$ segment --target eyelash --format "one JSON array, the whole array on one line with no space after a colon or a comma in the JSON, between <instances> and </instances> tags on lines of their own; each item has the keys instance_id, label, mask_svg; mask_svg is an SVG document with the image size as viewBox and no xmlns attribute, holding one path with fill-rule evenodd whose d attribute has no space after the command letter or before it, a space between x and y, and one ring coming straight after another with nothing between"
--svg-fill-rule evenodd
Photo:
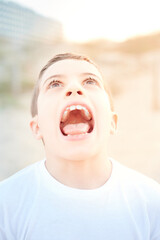
<instances>
[{"instance_id":1,"label":"eyelash","mask_svg":"<svg viewBox=\"0 0 160 240\"><path fill-rule=\"evenodd\" d=\"M93 85L97 85L97 81L93 78L90 77L84 80L84 84L88 84L86 83L89 82L89 81L93 83L95 84ZM91 83L91 85L92 85L92 84Z\"/></svg>"},{"instance_id":2,"label":"eyelash","mask_svg":"<svg viewBox=\"0 0 160 240\"><path fill-rule=\"evenodd\" d=\"M58 84L63 85L63 83L57 80L53 80L49 83L48 88L51 88L49 87L54 86L54 84Z\"/></svg>"},{"instance_id":3,"label":"eyelash","mask_svg":"<svg viewBox=\"0 0 160 240\"><path fill-rule=\"evenodd\" d=\"M83 81L84 86L85 85L89 82L92 82L94 84L88 84L91 85L97 85L98 84L96 80L94 78L90 77L86 79ZM61 84L59 85L63 86L63 83L57 80L53 80L49 83L48 88L51 88L53 86L54 88L54 84Z\"/></svg>"}]
</instances>

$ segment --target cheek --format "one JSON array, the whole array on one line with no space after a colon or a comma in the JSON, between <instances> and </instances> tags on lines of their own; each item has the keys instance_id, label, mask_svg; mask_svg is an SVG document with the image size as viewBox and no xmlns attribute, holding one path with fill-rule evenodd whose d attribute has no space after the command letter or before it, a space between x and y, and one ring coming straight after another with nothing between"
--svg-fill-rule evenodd
<instances>
[{"instance_id":1,"label":"cheek","mask_svg":"<svg viewBox=\"0 0 160 240\"><path fill-rule=\"evenodd\" d=\"M96 105L99 112L100 110L101 114L105 114L108 115L111 111L110 103L108 95L105 93L100 93L102 94L98 94L100 95L96 97L95 102Z\"/></svg>"},{"instance_id":2,"label":"cheek","mask_svg":"<svg viewBox=\"0 0 160 240\"><path fill-rule=\"evenodd\" d=\"M39 125L42 130L42 131L46 131L47 129L52 128L52 127L54 120L56 111L54 105L51 101L48 101L51 99L45 99L41 98L40 100L39 98L38 107L38 121Z\"/></svg>"},{"instance_id":3,"label":"cheek","mask_svg":"<svg viewBox=\"0 0 160 240\"><path fill-rule=\"evenodd\" d=\"M46 114L46 119L49 115L53 115L53 111L54 112L56 107L58 104L56 100L57 100L57 98L50 94L46 94L41 96L40 97L38 100L38 105L37 103L38 109L38 115L44 116L44 118Z\"/></svg>"},{"instance_id":4,"label":"cheek","mask_svg":"<svg viewBox=\"0 0 160 240\"><path fill-rule=\"evenodd\" d=\"M99 96L95 102L96 106L96 112L97 120L99 124L99 125L102 129L102 132L105 128L106 130L110 128L111 115L111 111L109 99L107 95L107 94L104 93L104 94L99 95Z\"/></svg>"}]
</instances>

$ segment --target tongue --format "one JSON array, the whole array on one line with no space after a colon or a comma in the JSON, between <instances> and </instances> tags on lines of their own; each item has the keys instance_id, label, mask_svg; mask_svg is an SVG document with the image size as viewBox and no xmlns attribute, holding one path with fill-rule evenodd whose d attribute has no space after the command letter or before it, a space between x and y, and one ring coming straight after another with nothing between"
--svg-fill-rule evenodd
<instances>
[{"instance_id":1,"label":"tongue","mask_svg":"<svg viewBox=\"0 0 160 240\"><path fill-rule=\"evenodd\" d=\"M87 133L90 127L88 123L78 123L74 124L68 124L63 128L63 132L67 135L76 135L80 134Z\"/></svg>"}]
</instances>

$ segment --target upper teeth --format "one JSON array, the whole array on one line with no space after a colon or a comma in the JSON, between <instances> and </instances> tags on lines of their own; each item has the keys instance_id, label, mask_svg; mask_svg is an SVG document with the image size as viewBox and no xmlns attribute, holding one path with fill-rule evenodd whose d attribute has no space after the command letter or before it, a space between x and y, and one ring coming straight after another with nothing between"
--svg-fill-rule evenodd
<instances>
[{"instance_id":1,"label":"upper teeth","mask_svg":"<svg viewBox=\"0 0 160 240\"><path fill-rule=\"evenodd\" d=\"M85 120L91 120L91 115L87 109L88 108L83 107L85 106L77 105L74 105L67 107L62 116L61 122L67 121L66 120L68 116L70 114L68 113L74 110L82 110L82 112L83 116L87 119Z\"/></svg>"}]
</instances>

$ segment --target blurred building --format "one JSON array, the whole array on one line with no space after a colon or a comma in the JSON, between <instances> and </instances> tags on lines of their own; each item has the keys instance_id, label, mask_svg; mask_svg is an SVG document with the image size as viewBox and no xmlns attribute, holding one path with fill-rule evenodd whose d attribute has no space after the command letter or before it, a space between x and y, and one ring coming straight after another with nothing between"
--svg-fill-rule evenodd
<instances>
[{"instance_id":1,"label":"blurred building","mask_svg":"<svg viewBox=\"0 0 160 240\"><path fill-rule=\"evenodd\" d=\"M47 18L39 14L28 8L22 6L16 3L7 1L8 0L0 0L0 38L6 40L10 40L14 42L20 42L22 43L28 41L37 41L39 42L52 44L54 41L58 41L62 39L63 35L62 26L62 24L56 20Z\"/></svg>"},{"instance_id":2,"label":"blurred building","mask_svg":"<svg viewBox=\"0 0 160 240\"><path fill-rule=\"evenodd\" d=\"M45 17L32 10L14 2L9 1L5 0L0 0L0 73L1 71L0 80L0 93L10 90L15 93L19 92L25 87L31 83L35 77L36 69L39 69L42 64L45 57L48 53L55 49L56 44L60 44L63 43L63 30L62 25L59 21Z\"/></svg>"}]
</instances>

